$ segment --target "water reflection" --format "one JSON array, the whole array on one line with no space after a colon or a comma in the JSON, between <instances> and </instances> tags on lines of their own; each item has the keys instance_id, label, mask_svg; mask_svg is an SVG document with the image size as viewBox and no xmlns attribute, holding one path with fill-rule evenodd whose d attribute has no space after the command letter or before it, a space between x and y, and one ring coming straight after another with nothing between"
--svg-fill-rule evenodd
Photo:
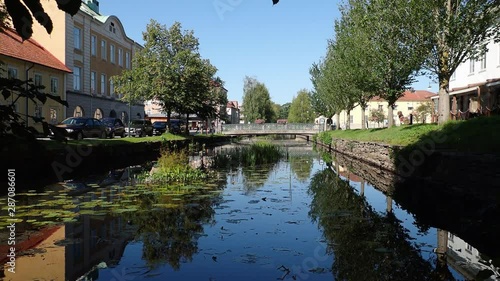
<instances>
[{"instance_id":1,"label":"water reflection","mask_svg":"<svg viewBox=\"0 0 500 281\"><path fill-rule=\"evenodd\" d=\"M357 194L363 195L365 191L365 181L368 186L373 186L385 194L387 200L386 210L392 209L394 198L400 216L406 217L405 210L412 216L413 224L418 230L417 235L427 235L436 232L434 255L426 255L432 258L438 280L448 280L454 278L458 280L495 280L493 276L498 275L500 244L498 238L500 231L500 223L498 219L500 212L499 206L500 190L486 186L471 186L467 188L441 184L435 184L429 180L415 179L405 181L384 171L355 160L347 158L340 154L333 154L333 168L345 178L349 178L349 172L364 176L359 183L352 183L361 191ZM454 241L463 241L457 246ZM453 276L450 276L450 269Z\"/></svg>"},{"instance_id":2,"label":"water reflection","mask_svg":"<svg viewBox=\"0 0 500 281\"><path fill-rule=\"evenodd\" d=\"M332 269L335 279L342 280L448 280L446 279L437 279L432 264L421 256L418 247L410 239L407 230L402 227L399 220L394 216L392 212L382 213L375 212L363 197L354 192L347 181L343 180L331 170L327 169L317 173L312 177L310 189L312 197L310 215L313 220L317 221L324 231L324 235L329 244L329 249L335 257Z\"/></svg>"}]
</instances>

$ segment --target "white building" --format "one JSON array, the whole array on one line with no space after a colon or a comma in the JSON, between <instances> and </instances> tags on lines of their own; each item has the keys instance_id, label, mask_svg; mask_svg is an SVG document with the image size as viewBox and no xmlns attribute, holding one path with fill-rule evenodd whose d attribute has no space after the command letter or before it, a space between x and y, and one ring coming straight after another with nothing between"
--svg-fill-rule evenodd
<instances>
[{"instance_id":1,"label":"white building","mask_svg":"<svg viewBox=\"0 0 500 281\"><path fill-rule=\"evenodd\" d=\"M500 113L500 42L496 43L492 40L487 46L488 51L483 55L476 59L470 59L459 65L459 66L453 74L450 80L450 105L452 119L465 119L477 115L487 115ZM434 99L436 103L438 99Z\"/></svg>"}]
</instances>

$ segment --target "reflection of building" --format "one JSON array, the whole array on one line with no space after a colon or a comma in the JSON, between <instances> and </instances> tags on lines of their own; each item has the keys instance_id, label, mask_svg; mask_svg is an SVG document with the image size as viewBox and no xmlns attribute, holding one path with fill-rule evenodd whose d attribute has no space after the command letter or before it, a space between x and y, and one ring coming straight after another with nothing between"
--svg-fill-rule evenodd
<instances>
[{"instance_id":1,"label":"reflection of building","mask_svg":"<svg viewBox=\"0 0 500 281\"><path fill-rule=\"evenodd\" d=\"M129 118L129 104L120 101L121 95L116 93L114 85L111 78L126 69L130 69L132 58L136 51L142 47L127 36L123 26L117 16L104 16L99 13L99 2L95 0L84 0L81 5L80 10L73 17L58 9L56 1L41 1L42 5L51 18L55 27L51 34L47 33L43 27L36 22L33 27L33 37L40 42L70 69L73 71L73 75L69 75L68 80L60 82L63 89L67 90L67 100L70 105L65 116L82 116L99 118L104 117L116 117L121 118L126 122ZM131 107L132 118L136 118L138 113L142 117L144 113L143 104L136 104Z\"/></svg>"},{"instance_id":2,"label":"reflection of building","mask_svg":"<svg viewBox=\"0 0 500 281\"><path fill-rule=\"evenodd\" d=\"M128 242L133 238L133 234L127 230L128 226L122 217L81 215L78 222L44 229L30 236L24 241L18 241L17 251L31 250L35 254L16 257L16 274L8 273L6 266L3 270L7 280L75 280L91 271L97 265L102 262L108 265L116 264L121 258ZM85 195L85 201L90 201L105 196L109 202L113 202L115 196L118 196L117 192L113 191L113 187L98 189L102 192L98 196L94 193ZM96 271L91 274L98 274Z\"/></svg>"},{"instance_id":3,"label":"reflection of building","mask_svg":"<svg viewBox=\"0 0 500 281\"><path fill-rule=\"evenodd\" d=\"M71 71L58 59L55 56L33 39L23 41L19 35L10 29L5 29L4 32L0 32L0 61L5 64L0 65L0 76L19 79L23 81L28 79L32 79L35 85L45 86L45 89L39 91L51 95L56 96L64 100L66 99L64 84ZM46 122L54 124L62 121L65 117L66 107L49 98L44 104L40 101L34 102L21 97L16 102L17 95L12 95L5 101L0 101L2 104L6 102L10 105L14 101L15 111L25 118L27 112L28 116L43 117ZM28 118L28 126L34 126L38 131L42 132L42 127L40 123L35 123L32 118Z\"/></svg>"},{"instance_id":4,"label":"reflection of building","mask_svg":"<svg viewBox=\"0 0 500 281\"><path fill-rule=\"evenodd\" d=\"M500 272L498 268L496 270L491 266L487 265L488 261L483 261L480 254L477 249L476 249L466 242L460 238L446 231L448 236L447 249L447 260L449 265L469 280L474 280L478 272L485 269L492 270L496 275L496 279L493 276L485 280L500 280Z\"/></svg>"}]
</instances>

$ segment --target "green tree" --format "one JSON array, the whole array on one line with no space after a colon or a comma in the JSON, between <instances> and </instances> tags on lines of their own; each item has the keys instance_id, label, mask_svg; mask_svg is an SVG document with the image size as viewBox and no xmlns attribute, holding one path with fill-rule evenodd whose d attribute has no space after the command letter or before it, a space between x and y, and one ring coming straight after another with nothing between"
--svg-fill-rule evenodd
<instances>
[{"instance_id":1,"label":"green tree","mask_svg":"<svg viewBox=\"0 0 500 281\"><path fill-rule=\"evenodd\" d=\"M296 97L292 101L290 108L288 119L288 123L310 123L314 122L315 114L312 107L311 102L310 93L305 89L303 89L298 92Z\"/></svg>"},{"instance_id":2,"label":"green tree","mask_svg":"<svg viewBox=\"0 0 500 281\"><path fill-rule=\"evenodd\" d=\"M287 119L288 117L291 104L292 103L286 103L280 106L280 110L278 114L278 119Z\"/></svg>"},{"instance_id":3,"label":"green tree","mask_svg":"<svg viewBox=\"0 0 500 281\"><path fill-rule=\"evenodd\" d=\"M183 31L180 23L176 22L169 28L151 19L143 34L144 46L133 58L133 69L122 71L122 74L114 77L117 91L125 94L124 100L128 101L143 100L156 100L170 120L170 116L174 112L181 114L197 113L206 118L217 114L216 105L225 100L223 95L216 89L215 85L221 85L222 80L213 77L217 70L207 59L202 59L199 53L199 42L192 31Z\"/></svg>"},{"instance_id":4,"label":"green tree","mask_svg":"<svg viewBox=\"0 0 500 281\"><path fill-rule=\"evenodd\" d=\"M438 107L439 123L441 124L449 119L450 115L450 107L449 84L451 76L456 70L459 65L469 59L475 59L486 51L486 45L493 39L500 40L500 2L497 0L474 0L464 1L438 0L436 1L425 1L426 9L419 15L428 19L428 23L425 29L427 31L426 38L432 39L432 45L430 49L430 54L424 65L426 69L432 73L437 79L439 83L439 103Z\"/></svg>"},{"instance_id":5,"label":"green tree","mask_svg":"<svg viewBox=\"0 0 500 281\"><path fill-rule=\"evenodd\" d=\"M384 112L381 110L372 109L370 113L370 121L373 122L377 122L379 124L384 122L385 118Z\"/></svg>"},{"instance_id":6,"label":"green tree","mask_svg":"<svg viewBox=\"0 0 500 281\"><path fill-rule=\"evenodd\" d=\"M311 93L311 104L315 112L326 117L330 118L341 111L339 104L333 101L335 93L331 86L331 83L325 75L326 69L326 59L322 59L319 63L314 63L311 67L309 71L311 78L310 78L314 88ZM336 120L337 124L340 121Z\"/></svg>"},{"instance_id":7,"label":"green tree","mask_svg":"<svg viewBox=\"0 0 500 281\"><path fill-rule=\"evenodd\" d=\"M416 110L415 118L417 118L417 121L422 120L422 123L425 123L426 121L427 116L432 116L435 112L435 108L433 103L431 102L426 102L421 104L416 108L415 112Z\"/></svg>"},{"instance_id":8,"label":"green tree","mask_svg":"<svg viewBox=\"0 0 500 281\"><path fill-rule=\"evenodd\" d=\"M429 51L430 42L425 38L423 30L426 26L427 19L422 13L425 9L424 0L405 1L401 0L374 0L367 2L363 0L352 1L352 16L355 26L359 27L360 31L371 36L367 46L374 58L369 60L374 62L370 69L379 77L376 87L381 97L388 102L388 117L389 127L394 126L393 111L395 103L415 80ZM387 7L391 7L391 12L387 13Z\"/></svg>"},{"instance_id":9,"label":"green tree","mask_svg":"<svg viewBox=\"0 0 500 281\"><path fill-rule=\"evenodd\" d=\"M254 123L256 119L262 119L269 123L273 118L273 110L272 103L269 92L266 86L255 78L246 76L244 80L244 86L243 103L245 123L246 122Z\"/></svg>"}]
</instances>

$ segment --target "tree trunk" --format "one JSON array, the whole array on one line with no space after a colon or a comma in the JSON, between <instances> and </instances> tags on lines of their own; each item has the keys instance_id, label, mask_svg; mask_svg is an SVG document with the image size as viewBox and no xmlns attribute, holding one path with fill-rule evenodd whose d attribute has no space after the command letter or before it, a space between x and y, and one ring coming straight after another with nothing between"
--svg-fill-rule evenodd
<instances>
[{"instance_id":1,"label":"tree trunk","mask_svg":"<svg viewBox=\"0 0 500 281\"><path fill-rule=\"evenodd\" d=\"M449 120L450 116L450 97L448 92L446 88L441 86L441 82L440 84L439 94L438 109L438 124L442 124Z\"/></svg>"},{"instance_id":2,"label":"tree trunk","mask_svg":"<svg viewBox=\"0 0 500 281\"><path fill-rule=\"evenodd\" d=\"M361 107L361 115L362 113L361 120L362 124L361 128L364 129L366 129L366 118L365 113L366 111L366 107Z\"/></svg>"},{"instance_id":3,"label":"tree trunk","mask_svg":"<svg viewBox=\"0 0 500 281\"><path fill-rule=\"evenodd\" d=\"M338 112L336 115L335 113L336 130L340 130L340 115Z\"/></svg>"},{"instance_id":4,"label":"tree trunk","mask_svg":"<svg viewBox=\"0 0 500 281\"><path fill-rule=\"evenodd\" d=\"M347 131L348 130L350 129L350 111L352 110L348 110L346 111L347 115L346 122L345 121L346 125L345 127Z\"/></svg>"},{"instance_id":5,"label":"tree trunk","mask_svg":"<svg viewBox=\"0 0 500 281\"><path fill-rule=\"evenodd\" d=\"M393 109L393 104L389 104L387 108L388 110L388 117L387 115L388 123L388 128L392 127L393 126L394 126Z\"/></svg>"}]
</instances>

